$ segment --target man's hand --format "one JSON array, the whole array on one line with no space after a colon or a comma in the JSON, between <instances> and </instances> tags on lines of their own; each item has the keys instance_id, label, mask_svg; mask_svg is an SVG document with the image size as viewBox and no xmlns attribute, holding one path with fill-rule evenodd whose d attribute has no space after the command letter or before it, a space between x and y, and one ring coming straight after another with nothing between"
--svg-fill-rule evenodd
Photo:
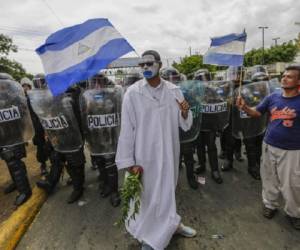
<instances>
[{"instance_id":1,"label":"man's hand","mask_svg":"<svg viewBox=\"0 0 300 250\"><path fill-rule=\"evenodd\" d=\"M240 96L238 96L236 100L236 106L241 110L242 110L248 114L249 116L254 117L261 117L259 116L263 115L254 108L249 107L245 102L243 98Z\"/></svg>"},{"instance_id":2,"label":"man's hand","mask_svg":"<svg viewBox=\"0 0 300 250\"><path fill-rule=\"evenodd\" d=\"M130 167L129 166L128 170L130 173L137 174L139 173L141 175L143 172L143 168L141 166L135 165Z\"/></svg>"},{"instance_id":3,"label":"man's hand","mask_svg":"<svg viewBox=\"0 0 300 250\"><path fill-rule=\"evenodd\" d=\"M244 100L241 96L238 96L236 100L236 106L241 110L243 110L245 108L246 104Z\"/></svg>"},{"instance_id":4,"label":"man's hand","mask_svg":"<svg viewBox=\"0 0 300 250\"><path fill-rule=\"evenodd\" d=\"M181 111L181 114L184 119L187 119L188 115L189 107L190 107L187 101L185 100L184 100L181 102L180 102L176 99L177 102Z\"/></svg>"}]
</instances>

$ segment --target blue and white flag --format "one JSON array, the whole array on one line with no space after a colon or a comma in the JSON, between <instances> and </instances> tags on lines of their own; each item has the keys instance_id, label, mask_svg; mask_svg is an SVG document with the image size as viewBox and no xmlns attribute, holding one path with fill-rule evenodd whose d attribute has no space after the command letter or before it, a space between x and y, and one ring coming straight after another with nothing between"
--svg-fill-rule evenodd
<instances>
[{"instance_id":1,"label":"blue and white flag","mask_svg":"<svg viewBox=\"0 0 300 250\"><path fill-rule=\"evenodd\" d=\"M108 64L131 51L134 51L133 47L129 44L107 19L100 18L98 19L91 19L81 24L65 28L54 33L47 38L45 44L36 49L36 50L42 61L46 76L46 80L50 89L54 96L63 93L67 88L73 84L91 77L97 73L102 69L106 68Z\"/></svg>"},{"instance_id":2,"label":"blue and white flag","mask_svg":"<svg viewBox=\"0 0 300 250\"><path fill-rule=\"evenodd\" d=\"M240 34L230 34L225 36L212 38L211 41L211 46L205 54L203 58L203 63L206 64L220 65L229 66L239 66L243 65L244 54L245 50L245 44L247 35L245 31Z\"/></svg>"}]
</instances>

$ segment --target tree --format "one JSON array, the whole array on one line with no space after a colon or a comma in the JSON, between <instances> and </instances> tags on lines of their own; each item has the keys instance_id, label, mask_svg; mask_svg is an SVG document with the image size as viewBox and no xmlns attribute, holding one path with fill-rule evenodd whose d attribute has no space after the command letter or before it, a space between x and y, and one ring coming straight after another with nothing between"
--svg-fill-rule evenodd
<instances>
[{"instance_id":1,"label":"tree","mask_svg":"<svg viewBox=\"0 0 300 250\"><path fill-rule=\"evenodd\" d=\"M12 39L5 35L1 34L0 35L0 72L4 72L9 74L15 79L19 82L21 78L26 76L30 78L34 77L30 74L28 74L21 64L14 60L10 60L7 56L8 56L10 52L17 52L18 50L16 45L14 45Z\"/></svg>"},{"instance_id":2,"label":"tree","mask_svg":"<svg viewBox=\"0 0 300 250\"><path fill-rule=\"evenodd\" d=\"M290 41L277 46L273 46L264 50L264 60L265 64L270 64L278 62L292 62L296 56L299 50L298 43L299 43L298 39L293 40L295 41ZM262 49L253 49L251 50L245 54L244 61L244 65L247 66L251 66L261 64L263 54Z\"/></svg>"},{"instance_id":3,"label":"tree","mask_svg":"<svg viewBox=\"0 0 300 250\"><path fill-rule=\"evenodd\" d=\"M182 59L180 63L177 63L175 62L171 65L175 68L180 72L186 75L190 78L189 76L193 75L191 74L193 73L199 69L203 69L205 68L209 70L210 71L214 71L218 68L215 66L211 65L207 65L203 64L203 56L201 55L194 55L190 56L187 56Z\"/></svg>"}]
</instances>

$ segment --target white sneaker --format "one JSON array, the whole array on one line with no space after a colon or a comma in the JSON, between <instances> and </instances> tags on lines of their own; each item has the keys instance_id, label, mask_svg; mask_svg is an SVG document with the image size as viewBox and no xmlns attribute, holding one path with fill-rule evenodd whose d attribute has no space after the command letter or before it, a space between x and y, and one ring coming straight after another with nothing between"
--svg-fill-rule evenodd
<instances>
[{"instance_id":1,"label":"white sneaker","mask_svg":"<svg viewBox=\"0 0 300 250\"><path fill-rule=\"evenodd\" d=\"M142 246L141 250L154 250L151 246L143 242L142 245Z\"/></svg>"},{"instance_id":2,"label":"white sneaker","mask_svg":"<svg viewBox=\"0 0 300 250\"><path fill-rule=\"evenodd\" d=\"M176 233L181 235L185 237L191 238L196 236L197 232L193 228L186 226L185 225L181 223L178 228L176 232Z\"/></svg>"}]
</instances>

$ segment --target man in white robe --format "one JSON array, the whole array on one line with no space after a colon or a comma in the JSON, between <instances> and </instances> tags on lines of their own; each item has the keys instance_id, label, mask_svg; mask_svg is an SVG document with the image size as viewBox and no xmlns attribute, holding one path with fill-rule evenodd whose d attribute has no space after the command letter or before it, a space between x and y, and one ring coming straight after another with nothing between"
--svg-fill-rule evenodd
<instances>
[{"instance_id":1,"label":"man in white robe","mask_svg":"<svg viewBox=\"0 0 300 250\"><path fill-rule=\"evenodd\" d=\"M143 170L142 179L143 189L141 197L141 205L139 213L134 220L131 220L127 229L132 236L142 242L142 249L147 249L162 250L166 248L172 236L176 232L188 237L192 237L196 235L196 230L185 226L181 223L181 218L176 211L175 190L178 177L179 155L180 146L179 137L179 126L185 131L189 130L192 124L192 115L188 104L185 100L179 87L159 77L159 70L162 66L159 54L155 51L150 50L143 53L140 64L145 78L137 82L128 88L125 94L122 107L121 129L116 157L116 162L119 169L127 169L134 172Z\"/></svg>"}]
</instances>

